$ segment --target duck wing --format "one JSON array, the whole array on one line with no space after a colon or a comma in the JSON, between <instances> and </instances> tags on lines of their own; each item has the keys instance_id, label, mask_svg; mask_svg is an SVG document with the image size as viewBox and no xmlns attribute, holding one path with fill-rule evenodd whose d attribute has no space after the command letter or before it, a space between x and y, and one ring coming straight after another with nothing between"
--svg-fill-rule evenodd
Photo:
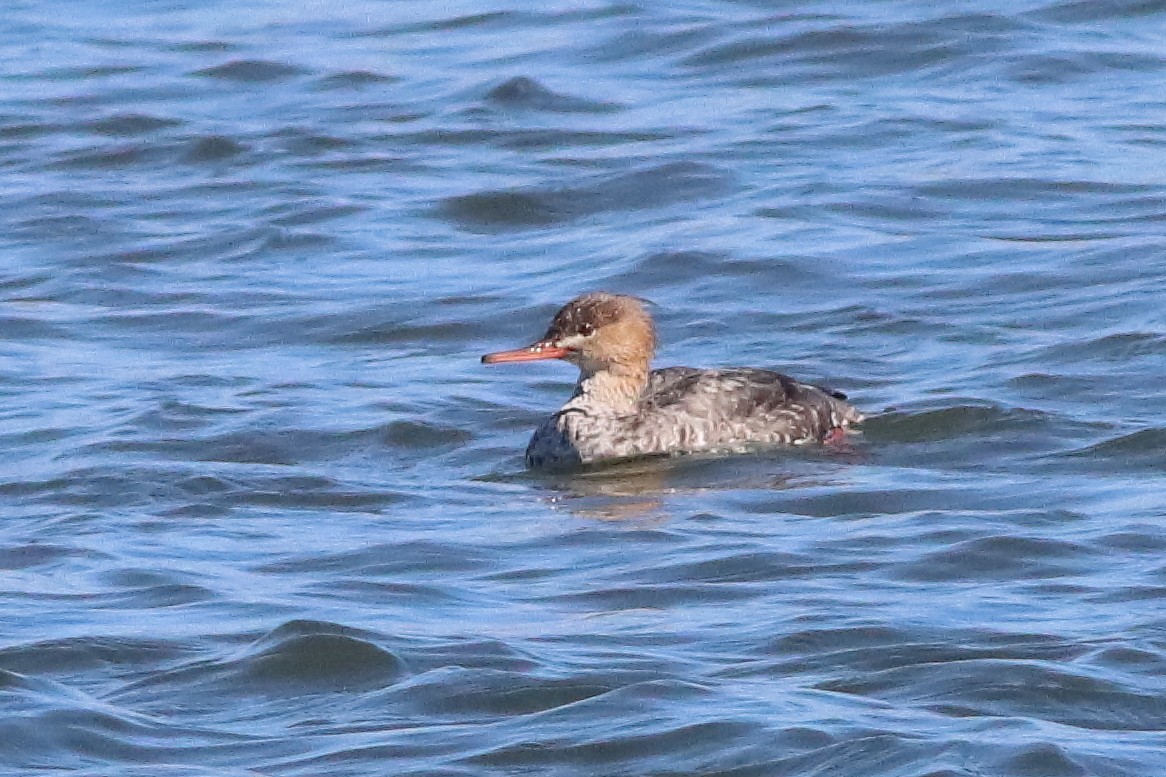
<instances>
[{"instance_id":1,"label":"duck wing","mask_svg":"<svg viewBox=\"0 0 1166 777\"><path fill-rule=\"evenodd\" d=\"M818 441L835 428L844 428L863 419L862 414L846 402L844 394L801 382L778 372L751 368L704 370L682 367L652 371L642 401L645 414L703 430L701 435L715 445L737 442L759 442L789 444Z\"/></svg>"}]
</instances>

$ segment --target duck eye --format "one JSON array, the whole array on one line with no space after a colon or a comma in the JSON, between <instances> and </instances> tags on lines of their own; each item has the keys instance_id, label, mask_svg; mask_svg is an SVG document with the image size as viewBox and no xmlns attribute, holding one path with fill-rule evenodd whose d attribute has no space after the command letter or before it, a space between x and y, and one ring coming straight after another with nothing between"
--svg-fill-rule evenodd
<instances>
[{"instance_id":1,"label":"duck eye","mask_svg":"<svg viewBox=\"0 0 1166 777\"><path fill-rule=\"evenodd\" d=\"M578 334L584 337L592 336L596 328L591 324L585 322L578 325L577 330Z\"/></svg>"}]
</instances>

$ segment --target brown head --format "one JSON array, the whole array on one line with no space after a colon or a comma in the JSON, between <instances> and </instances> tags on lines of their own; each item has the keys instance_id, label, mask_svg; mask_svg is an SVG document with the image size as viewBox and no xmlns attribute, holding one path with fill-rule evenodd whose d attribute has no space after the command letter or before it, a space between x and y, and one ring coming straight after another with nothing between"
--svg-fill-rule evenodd
<instances>
[{"instance_id":1,"label":"brown head","mask_svg":"<svg viewBox=\"0 0 1166 777\"><path fill-rule=\"evenodd\" d=\"M522 348L488 354L482 357L482 362L486 364L554 359L562 359L578 366L585 376L606 370L619 374L645 374L656 347L655 328L642 300L634 297L603 292L592 292L574 299L559 310L542 339Z\"/></svg>"}]
</instances>

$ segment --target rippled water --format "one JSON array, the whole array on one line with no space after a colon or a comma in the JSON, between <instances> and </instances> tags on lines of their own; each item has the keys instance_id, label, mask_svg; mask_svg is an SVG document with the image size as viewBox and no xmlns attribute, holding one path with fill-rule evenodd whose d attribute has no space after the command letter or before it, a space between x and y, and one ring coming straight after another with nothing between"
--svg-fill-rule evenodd
<instances>
[{"instance_id":1,"label":"rippled water","mask_svg":"<svg viewBox=\"0 0 1166 777\"><path fill-rule=\"evenodd\" d=\"M5 774L346 775L415 774L1063 776L1166 774L1166 399L1166 50L1166 10L1151 2L557 3L520 7L476 2L13 4L0 31L0 449L1 455L0 766ZM655 300L666 364L767 366L840 387L872 416L856 449L642 462L567 477L526 474L520 456L532 426L566 397L574 376L564 364L482 368L479 354L528 342L566 298L599 287Z\"/></svg>"}]
</instances>

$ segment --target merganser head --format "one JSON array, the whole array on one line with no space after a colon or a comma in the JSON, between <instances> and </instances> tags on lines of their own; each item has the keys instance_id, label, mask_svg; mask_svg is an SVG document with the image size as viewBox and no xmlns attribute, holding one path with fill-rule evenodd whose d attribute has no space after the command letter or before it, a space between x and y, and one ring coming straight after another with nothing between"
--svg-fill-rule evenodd
<instances>
[{"instance_id":1,"label":"merganser head","mask_svg":"<svg viewBox=\"0 0 1166 777\"><path fill-rule=\"evenodd\" d=\"M488 364L554 359L562 359L578 366L585 375L605 370L624 372L646 372L656 346L655 328L642 300L635 297L604 292L592 292L576 298L560 309L541 339L523 348L486 354L481 361Z\"/></svg>"}]
</instances>

